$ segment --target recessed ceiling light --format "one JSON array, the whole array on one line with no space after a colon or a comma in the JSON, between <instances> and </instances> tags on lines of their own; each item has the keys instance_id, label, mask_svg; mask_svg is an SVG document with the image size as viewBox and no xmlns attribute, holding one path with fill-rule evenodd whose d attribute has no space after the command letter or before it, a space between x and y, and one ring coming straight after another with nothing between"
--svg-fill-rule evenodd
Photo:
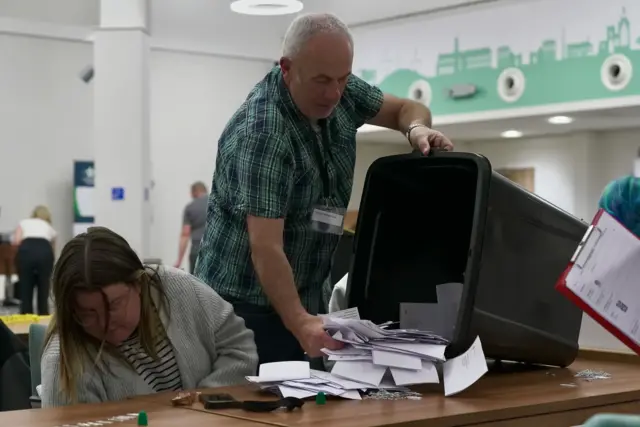
<instances>
[{"instance_id":1,"label":"recessed ceiling light","mask_svg":"<svg viewBox=\"0 0 640 427\"><path fill-rule=\"evenodd\" d=\"M523 134L521 131L515 130L508 130L501 133L501 137L506 138L519 138L523 136Z\"/></svg>"},{"instance_id":2,"label":"recessed ceiling light","mask_svg":"<svg viewBox=\"0 0 640 427\"><path fill-rule=\"evenodd\" d=\"M271 16L291 14L299 12L303 9L303 2L296 0L236 0L231 3L231 10L237 13L251 15Z\"/></svg>"},{"instance_id":3,"label":"recessed ceiling light","mask_svg":"<svg viewBox=\"0 0 640 427\"><path fill-rule=\"evenodd\" d=\"M571 117L567 116L561 116L563 115L559 116L554 116L549 118L548 121L551 124L561 125L564 124L569 124L573 122L575 120Z\"/></svg>"}]
</instances>

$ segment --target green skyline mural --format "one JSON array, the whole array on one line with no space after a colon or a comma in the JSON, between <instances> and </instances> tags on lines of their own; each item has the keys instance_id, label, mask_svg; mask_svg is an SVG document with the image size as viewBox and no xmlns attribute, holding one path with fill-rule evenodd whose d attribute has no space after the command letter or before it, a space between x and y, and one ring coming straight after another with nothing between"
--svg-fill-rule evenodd
<instances>
[{"instance_id":1,"label":"green skyline mural","mask_svg":"<svg viewBox=\"0 0 640 427\"><path fill-rule=\"evenodd\" d=\"M402 97L416 98L416 93L409 93L420 89L420 82L426 81L431 89L431 108L435 114L443 115L536 106L549 104L640 95L640 50L636 46L640 44L640 37L634 40L631 36L631 24L623 8L619 21L605 28L599 41L584 40L579 42L567 43L564 38L543 40L537 50L528 52L527 62L523 60L527 53L515 52L506 44L495 48L487 47L465 50L460 49L459 38L454 38L452 52L439 54L433 76L426 76L408 68L398 68L379 81L375 68L359 70L361 78L380 87L383 91ZM613 55L624 55L636 71L625 88L613 91L606 87L601 78L601 67ZM523 73L526 83L524 93L514 102L505 102L497 92L499 75L507 68L517 68ZM475 96L464 99L451 99L448 91L454 85L475 85L479 91Z\"/></svg>"}]
</instances>

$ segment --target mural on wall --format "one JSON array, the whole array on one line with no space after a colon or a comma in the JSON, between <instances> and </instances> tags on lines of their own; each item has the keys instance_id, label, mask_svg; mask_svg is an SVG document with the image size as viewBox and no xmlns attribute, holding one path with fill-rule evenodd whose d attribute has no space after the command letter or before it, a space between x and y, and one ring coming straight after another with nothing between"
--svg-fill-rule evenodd
<instances>
[{"instance_id":1,"label":"mural on wall","mask_svg":"<svg viewBox=\"0 0 640 427\"><path fill-rule=\"evenodd\" d=\"M636 0L593 1L588 8L582 0L546 0L471 12L455 17L444 17L428 22L407 24L394 30L386 29L356 34L357 51L355 62L356 73L369 82L377 85L385 92L422 101L429 105L435 114L446 115L618 97L640 94L640 38L637 26L640 22L640 3ZM444 44L443 37L432 37L434 31L429 28L435 28L443 34L452 33L449 51L435 49ZM426 34L423 42L418 36L421 26ZM424 42L424 46L410 45Z\"/></svg>"}]
</instances>

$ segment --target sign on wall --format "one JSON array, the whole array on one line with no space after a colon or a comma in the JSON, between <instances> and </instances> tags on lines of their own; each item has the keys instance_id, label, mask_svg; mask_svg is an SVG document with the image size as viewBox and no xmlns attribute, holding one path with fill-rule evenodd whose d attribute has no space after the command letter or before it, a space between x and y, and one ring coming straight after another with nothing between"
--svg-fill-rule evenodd
<instances>
[{"instance_id":1,"label":"sign on wall","mask_svg":"<svg viewBox=\"0 0 640 427\"><path fill-rule=\"evenodd\" d=\"M619 98L640 94L640 0L537 0L482 8L440 18L399 24L384 28L357 30L355 37L356 45L355 72L364 79L379 86L384 92L425 102L438 115L474 113L522 107L537 107L552 104Z\"/></svg>"},{"instance_id":2,"label":"sign on wall","mask_svg":"<svg viewBox=\"0 0 640 427\"><path fill-rule=\"evenodd\" d=\"M93 225L95 221L94 214L94 187L95 169L93 161L74 161L74 193L73 197L74 205L74 217L73 234L74 236L83 232L89 227Z\"/></svg>"}]
</instances>

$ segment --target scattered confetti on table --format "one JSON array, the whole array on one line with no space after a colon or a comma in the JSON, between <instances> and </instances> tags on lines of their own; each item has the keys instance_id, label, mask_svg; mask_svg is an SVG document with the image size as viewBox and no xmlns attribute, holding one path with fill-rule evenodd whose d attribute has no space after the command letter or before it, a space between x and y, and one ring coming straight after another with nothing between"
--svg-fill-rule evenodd
<instances>
[{"instance_id":1,"label":"scattered confetti on table","mask_svg":"<svg viewBox=\"0 0 640 427\"><path fill-rule=\"evenodd\" d=\"M588 369L579 372L575 374L575 377L589 381L608 379L612 376L607 372Z\"/></svg>"},{"instance_id":2,"label":"scattered confetti on table","mask_svg":"<svg viewBox=\"0 0 640 427\"><path fill-rule=\"evenodd\" d=\"M103 420L99 420L83 422L78 423L74 424L64 424L55 427L96 427L122 423L124 422L137 420L138 413L129 413L129 414L114 416Z\"/></svg>"}]
</instances>

